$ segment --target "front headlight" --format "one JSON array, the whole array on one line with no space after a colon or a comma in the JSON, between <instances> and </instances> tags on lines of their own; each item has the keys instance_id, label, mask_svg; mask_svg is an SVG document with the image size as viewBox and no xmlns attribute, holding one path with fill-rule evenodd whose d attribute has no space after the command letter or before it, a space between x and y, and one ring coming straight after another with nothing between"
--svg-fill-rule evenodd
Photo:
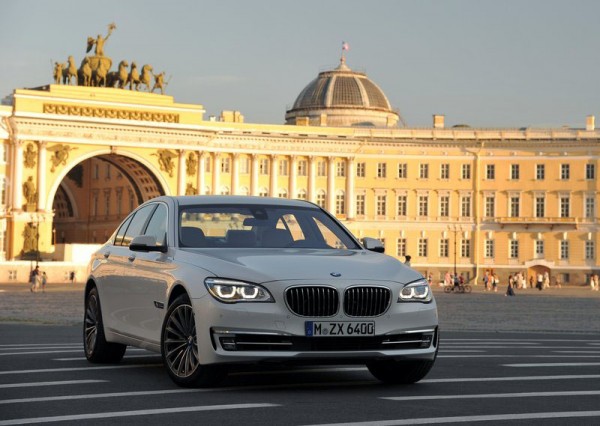
<instances>
[{"instance_id":1,"label":"front headlight","mask_svg":"<svg viewBox=\"0 0 600 426\"><path fill-rule=\"evenodd\" d=\"M234 280L217 278L205 278L205 284L210 294L218 300L225 303L250 302L274 302L274 300L270 293L264 287L254 284Z\"/></svg>"},{"instance_id":2,"label":"front headlight","mask_svg":"<svg viewBox=\"0 0 600 426\"><path fill-rule=\"evenodd\" d=\"M432 293L427 281L424 279L420 279L408 284L403 288L401 290L399 295L398 302L430 302L432 299Z\"/></svg>"}]
</instances>

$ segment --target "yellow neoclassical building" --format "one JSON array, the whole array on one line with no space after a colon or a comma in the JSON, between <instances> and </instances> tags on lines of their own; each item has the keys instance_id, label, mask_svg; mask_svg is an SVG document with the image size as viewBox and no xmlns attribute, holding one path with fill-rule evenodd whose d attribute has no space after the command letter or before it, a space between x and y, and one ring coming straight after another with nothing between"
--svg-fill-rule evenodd
<instances>
[{"instance_id":1,"label":"yellow neoclassical building","mask_svg":"<svg viewBox=\"0 0 600 426\"><path fill-rule=\"evenodd\" d=\"M286 116L286 124L246 124L240 112L223 112L220 117L205 119L203 105L178 104L171 96L118 88L53 84L33 89L18 89L0 105L0 280L26 280L26 273L12 266L23 260L43 262L47 266L70 259L70 253L83 251L83 246L103 243L129 211L148 199L161 194L235 194L307 199L333 212L357 237L372 236L384 241L386 253L401 259L410 254L413 267L439 281L448 270L479 281L486 270L494 270L503 281L513 272L530 274L548 272L552 280L573 285L585 284L588 275L598 270L599 215L598 211L600 131L595 129L594 116L582 117L582 128L523 129L487 129L462 126L446 128L443 115L434 115L431 128L407 128L381 89L364 74L352 71L342 59L338 68L321 73L302 90Z\"/></svg>"}]
</instances>

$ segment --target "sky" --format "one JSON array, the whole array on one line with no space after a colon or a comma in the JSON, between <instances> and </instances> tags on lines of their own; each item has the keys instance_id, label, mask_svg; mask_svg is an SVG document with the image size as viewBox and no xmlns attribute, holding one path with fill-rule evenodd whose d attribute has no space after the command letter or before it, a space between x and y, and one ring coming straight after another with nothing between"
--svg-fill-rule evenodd
<instances>
[{"instance_id":1,"label":"sky","mask_svg":"<svg viewBox=\"0 0 600 426\"><path fill-rule=\"evenodd\" d=\"M595 115L600 122L600 1L594 0L371 0L230 0L226 1L182 0L109 0L93 1L51 0L0 0L0 99L12 93L14 89L39 86L52 83L52 61L65 62L73 54L78 65L85 56L87 36L106 35L110 22L117 26L105 45L105 55L113 58L113 71L120 60L152 65L156 73L164 71L169 83L165 91L179 103L203 104L207 118L224 110L241 110L246 122L280 124L301 90L321 72L338 66L343 41L348 42L347 63L353 70L362 71L383 90L393 107L398 109L408 127L432 127L432 114L444 114L447 126L462 124L485 128L556 127L585 127L586 115Z\"/></svg>"}]
</instances>

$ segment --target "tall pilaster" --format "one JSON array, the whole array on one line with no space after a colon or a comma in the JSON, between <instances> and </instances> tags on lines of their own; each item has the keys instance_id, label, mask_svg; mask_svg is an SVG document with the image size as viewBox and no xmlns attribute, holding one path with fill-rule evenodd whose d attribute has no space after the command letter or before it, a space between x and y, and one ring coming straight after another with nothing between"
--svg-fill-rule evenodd
<instances>
[{"instance_id":1,"label":"tall pilaster","mask_svg":"<svg viewBox=\"0 0 600 426\"><path fill-rule=\"evenodd\" d=\"M198 188L197 189L197 193L200 195L204 194L205 182L205 169L206 171L205 162L205 157L204 152L198 152L198 169L197 184Z\"/></svg>"},{"instance_id":2,"label":"tall pilaster","mask_svg":"<svg viewBox=\"0 0 600 426\"><path fill-rule=\"evenodd\" d=\"M316 174L316 159L313 155L308 157L309 162L308 189L308 200L314 203L316 200L315 184Z\"/></svg>"},{"instance_id":3,"label":"tall pilaster","mask_svg":"<svg viewBox=\"0 0 600 426\"><path fill-rule=\"evenodd\" d=\"M220 157L220 153L216 152L213 153L212 174L212 195L220 194Z\"/></svg>"},{"instance_id":4,"label":"tall pilaster","mask_svg":"<svg viewBox=\"0 0 600 426\"><path fill-rule=\"evenodd\" d=\"M22 197L23 175L23 141L15 139L13 143L13 156L14 160L12 170L13 177L12 180L14 182L12 195L13 195L12 207L14 211L22 211L23 205Z\"/></svg>"},{"instance_id":5,"label":"tall pilaster","mask_svg":"<svg viewBox=\"0 0 600 426\"><path fill-rule=\"evenodd\" d=\"M252 154L251 159L251 191L250 195L254 196L258 195L258 182L259 178L258 161L258 155L256 154Z\"/></svg>"},{"instance_id":6,"label":"tall pilaster","mask_svg":"<svg viewBox=\"0 0 600 426\"><path fill-rule=\"evenodd\" d=\"M328 165L327 188L327 208L329 212L335 213L335 157L328 157Z\"/></svg>"},{"instance_id":7,"label":"tall pilaster","mask_svg":"<svg viewBox=\"0 0 600 426\"><path fill-rule=\"evenodd\" d=\"M293 155L290 158L289 184L289 199L293 199L297 198L297 156Z\"/></svg>"},{"instance_id":8,"label":"tall pilaster","mask_svg":"<svg viewBox=\"0 0 600 426\"><path fill-rule=\"evenodd\" d=\"M355 205L356 202L355 197L355 192L354 188L356 171L355 170L355 157L349 157L346 161L346 216L348 220L354 219L356 210Z\"/></svg>"},{"instance_id":9,"label":"tall pilaster","mask_svg":"<svg viewBox=\"0 0 600 426\"><path fill-rule=\"evenodd\" d=\"M47 142L39 141L38 144L38 160L37 181L38 203L37 209L40 213L46 211L46 204L47 200L46 189L46 176L47 172L46 168L47 154Z\"/></svg>"},{"instance_id":10,"label":"tall pilaster","mask_svg":"<svg viewBox=\"0 0 600 426\"><path fill-rule=\"evenodd\" d=\"M231 189L230 193L233 195L237 195L238 193L239 181L239 154L237 153L233 153L232 155L232 159L231 182Z\"/></svg>"},{"instance_id":11,"label":"tall pilaster","mask_svg":"<svg viewBox=\"0 0 600 426\"><path fill-rule=\"evenodd\" d=\"M185 195L186 169L186 161L185 152L182 148L180 151L179 149L178 168L177 195Z\"/></svg>"},{"instance_id":12,"label":"tall pilaster","mask_svg":"<svg viewBox=\"0 0 600 426\"><path fill-rule=\"evenodd\" d=\"M270 169L270 197L278 197L277 191L278 169L278 156L274 154L270 156L270 161L271 165Z\"/></svg>"}]
</instances>

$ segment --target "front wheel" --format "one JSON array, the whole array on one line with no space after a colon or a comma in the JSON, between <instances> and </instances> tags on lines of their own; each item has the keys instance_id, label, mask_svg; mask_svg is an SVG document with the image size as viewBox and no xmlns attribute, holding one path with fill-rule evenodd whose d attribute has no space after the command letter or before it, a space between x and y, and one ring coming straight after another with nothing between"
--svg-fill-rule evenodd
<instances>
[{"instance_id":1,"label":"front wheel","mask_svg":"<svg viewBox=\"0 0 600 426\"><path fill-rule=\"evenodd\" d=\"M446 293L450 293L452 291L452 287L448 285L444 287L444 292Z\"/></svg>"},{"instance_id":2,"label":"front wheel","mask_svg":"<svg viewBox=\"0 0 600 426\"><path fill-rule=\"evenodd\" d=\"M97 363L118 363L123 357L126 349L126 345L107 342L105 337L101 311L100 306L100 301L97 288L93 287L89 292L85 300L85 309L83 331L84 350L86 357L90 362Z\"/></svg>"},{"instance_id":3,"label":"front wheel","mask_svg":"<svg viewBox=\"0 0 600 426\"><path fill-rule=\"evenodd\" d=\"M464 288L464 292L467 293L471 293L472 289L470 285L465 285Z\"/></svg>"},{"instance_id":4,"label":"front wheel","mask_svg":"<svg viewBox=\"0 0 600 426\"><path fill-rule=\"evenodd\" d=\"M223 376L223 370L218 366L202 366L199 359L195 317L189 296L182 294L169 307L162 328L161 347L162 359L172 380L179 386L188 387L211 386L216 384Z\"/></svg>"}]
</instances>

